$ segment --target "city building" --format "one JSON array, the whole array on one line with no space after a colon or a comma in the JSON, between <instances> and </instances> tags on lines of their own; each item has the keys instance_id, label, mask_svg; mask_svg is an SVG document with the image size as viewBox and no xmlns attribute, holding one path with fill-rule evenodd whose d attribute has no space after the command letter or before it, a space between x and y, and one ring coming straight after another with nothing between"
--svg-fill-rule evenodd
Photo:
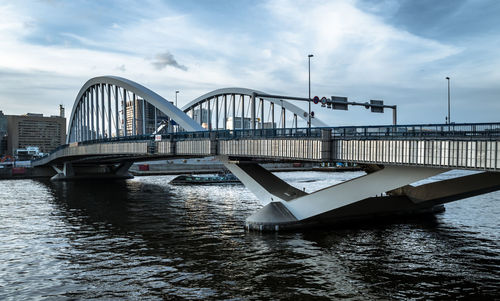
<instances>
[{"instance_id":1,"label":"city building","mask_svg":"<svg viewBox=\"0 0 500 301\"><path fill-rule=\"evenodd\" d=\"M137 135L146 134L150 134L156 131L156 130L162 121L168 121L168 116L162 112L156 109L156 120L157 124L155 126L155 107L142 99L137 98L136 101L132 100L127 101L126 113L127 117L127 135L133 135L134 113L134 104L135 106L135 130ZM143 134L143 103L145 109L144 113L145 121L145 131Z\"/></svg>"},{"instance_id":2,"label":"city building","mask_svg":"<svg viewBox=\"0 0 500 301\"><path fill-rule=\"evenodd\" d=\"M1 110L0 111L0 158L4 156L6 154L7 150L7 119L6 114L5 116Z\"/></svg>"},{"instance_id":3,"label":"city building","mask_svg":"<svg viewBox=\"0 0 500 301\"><path fill-rule=\"evenodd\" d=\"M7 119L7 149L6 153L9 155L15 155L17 149L26 149L29 147L38 147L41 153L48 153L64 143L65 145L66 135L66 120L63 116L64 112L60 112L59 116L44 117L42 114L35 114L29 113L25 115L6 115Z\"/></svg>"},{"instance_id":4,"label":"city building","mask_svg":"<svg viewBox=\"0 0 500 301\"><path fill-rule=\"evenodd\" d=\"M247 117L246 117L242 119L242 117L235 117L234 120L234 129L233 126L233 117L228 117L226 123L226 128L229 130L238 129L242 129L242 121L243 119L245 129L251 129L251 118ZM256 129L271 129L276 128L276 123L270 122L264 122L263 124L260 122L260 118L256 118Z\"/></svg>"},{"instance_id":5,"label":"city building","mask_svg":"<svg viewBox=\"0 0 500 301\"><path fill-rule=\"evenodd\" d=\"M204 108L201 111L202 114L201 119L201 124L205 123L206 125L208 122L208 110ZM192 119L199 123L200 123L200 110L199 108L195 108L193 112Z\"/></svg>"}]
</instances>

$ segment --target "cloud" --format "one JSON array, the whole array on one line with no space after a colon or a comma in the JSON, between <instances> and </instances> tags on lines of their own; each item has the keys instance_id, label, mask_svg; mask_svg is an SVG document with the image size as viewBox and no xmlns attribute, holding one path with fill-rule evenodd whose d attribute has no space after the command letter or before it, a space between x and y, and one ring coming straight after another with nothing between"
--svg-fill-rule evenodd
<instances>
[{"instance_id":1,"label":"cloud","mask_svg":"<svg viewBox=\"0 0 500 301\"><path fill-rule=\"evenodd\" d=\"M445 75L453 78L452 92L454 103L465 102L472 95L485 100L474 120L493 120L492 105L497 102L500 61L494 50L500 39L486 31L464 39L443 39L417 34L424 31L412 31L365 5L368 0L332 1L273 0L263 2L245 11L246 20L239 17L219 19L213 9L193 10L154 1L114 7L103 1L102 9L120 9L119 19L99 14L93 5L74 2L93 20L66 26L73 10L68 4L48 7L40 1L35 8L25 5L0 5L0 70L19 72L18 81L10 82L8 91L4 84L0 101L6 111L12 108L11 114L25 113L28 109L22 110L7 100L13 100L30 108L36 98L19 92L31 88L18 84L23 82L33 86L47 83L42 78L55 86L66 85L68 80L75 86L56 95L51 91L42 95L48 99L65 99L72 101L82 84L91 77L116 73L142 84L169 99L177 89L181 91L180 105L214 89L232 86L255 88L269 93L306 96L308 89L307 54L314 54L311 64L312 95L342 95L354 100L384 99L388 104L397 104L402 122L424 122L443 121L442 99L446 99ZM317 118L331 120L331 114L337 116L332 124L347 124L390 123L390 114L357 114L354 109L347 114L316 111ZM385 0L386 5L393 6L390 11L397 11L400 3L396 0ZM463 113L464 121L473 118L452 107L457 117ZM448 20L450 26L461 21L449 15ZM246 21L260 17L258 24ZM385 5L380 11L387 12ZM382 115L388 117L381 122ZM163 51L168 44L168 51Z\"/></svg>"},{"instance_id":2,"label":"cloud","mask_svg":"<svg viewBox=\"0 0 500 301\"><path fill-rule=\"evenodd\" d=\"M184 65L179 64L174 57L169 51L165 51L167 52L161 53L156 55L152 64L156 69L161 70L168 66L172 66L173 67L181 70L186 71L189 69Z\"/></svg>"}]
</instances>

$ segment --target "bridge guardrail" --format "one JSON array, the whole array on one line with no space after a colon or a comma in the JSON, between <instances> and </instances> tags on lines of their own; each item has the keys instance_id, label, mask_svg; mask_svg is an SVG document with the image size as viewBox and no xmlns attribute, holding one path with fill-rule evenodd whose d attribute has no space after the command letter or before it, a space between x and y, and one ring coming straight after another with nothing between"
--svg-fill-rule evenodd
<instances>
[{"instance_id":1,"label":"bridge guardrail","mask_svg":"<svg viewBox=\"0 0 500 301\"><path fill-rule=\"evenodd\" d=\"M226 140L246 138L281 138L296 137L321 138L323 129L331 130L331 135L333 139L345 138L346 139L404 139L419 138L448 139L452 138L461 139L478 139L476 138L495 140L500 139L500 123L453 123L451 124L421 124L399 125L352 126L330 127L302 128L297 128L251 129L246 129L188 132L184 131L162 135L162 140L179 141L197 139L210 139L210 134L216 132L217 139L222 140ZM135 141L150 141L156 139L154 134L116 137L78 142L76 145L89 145L97 143L103 143ZM45 156L32 161L40 160L60 150L71 147L71 144L65 144L60 146Z\"/></svg>"}]
</instances>

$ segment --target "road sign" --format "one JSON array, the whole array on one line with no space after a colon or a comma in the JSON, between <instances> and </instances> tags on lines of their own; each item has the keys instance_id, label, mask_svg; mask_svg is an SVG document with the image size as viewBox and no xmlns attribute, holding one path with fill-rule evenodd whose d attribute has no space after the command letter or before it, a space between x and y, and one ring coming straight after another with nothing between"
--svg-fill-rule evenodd
<instances>
[{"instance_id":1,"label":"road sign","mask_svg":"<svg viewBox=\"0 0 500 301\"><path fill-rule=\"evenodd\" d=\"M383 113L384 111L383 104L383 100L370 100L371 108L371 112L379 113Z\"/></svg>"},{"instance_id":2,"label":"road sign","mask_svg":"<svg viewBox=\"0 0 500 301\"><path fill-rule=\"evenodd\" d=\"M155 141L161 141L162 139L162 135L155 135Z\"/></svg>"},{"instance_id":3,"label":"road sign","mask_svg":"<svg viewBox=\"0 0 500 301\"><path fill-rule=\"evenodd\" d=\"M348 98L346 97L333 96L331 97L332 105L332 109L337 110L348 110L348 103L347 105Z\"/></svg>"},{"instance_id":4,"label":"road sign","mask_svg":"<svg viewBox=\"0 0 500 301\"><path fill-rule=\"evenodd\" d=\"M313 101L315 104L319 103L320 100L318 96L314 96Z\"/></svg>"},{"instance_id":5,"label":"road sign","mask_svg":"<svg viewBox=\"0 0 500 301\"><path fill-rule=\"evenodd\" d=\"M323 105L327 103L327 98L326 97L322 97L321 100L321 102Z\"/></svg>"}]
</instances>

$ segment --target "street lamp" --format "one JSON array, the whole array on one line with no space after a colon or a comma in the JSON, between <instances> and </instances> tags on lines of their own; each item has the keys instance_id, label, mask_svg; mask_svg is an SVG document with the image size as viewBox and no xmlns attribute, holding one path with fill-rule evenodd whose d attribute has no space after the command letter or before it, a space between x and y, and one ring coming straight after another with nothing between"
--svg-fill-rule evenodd
<instances>
[{"instance_id":1,"label":"street lamp","mask_svg":"<svg viewBox=\"0 0 500 301\"><path fill-rule=\"evenodd\" d=\"M451 123L450 116L450 77L446 77L446 79L448 83L448 116L447 123L449 124Z\"/></svg>"},{"instance_id":2,"label":"street lamp","mask_svg":"<svg viewBox=\"0 0 500 301\"><path fill-rule=\"evenodd\" d=\"M180 91L175 91L175 105L177 108L177 95L179 92Z\"/></svg>"},{"instance_id":3,"label":"street lamp","mask_svg":"<svg viewBox=\"0 0 500 301\"><path fill-rule=\"evenodd\" d=\"M311 58L314 55L310 54L308 56L309 77L309 91L308 104L309 108L308 113L308 127L310 130L311 126L311 78L310 73L311 75L310 68L310 64Z\"/></svg>"}]
</instances>

